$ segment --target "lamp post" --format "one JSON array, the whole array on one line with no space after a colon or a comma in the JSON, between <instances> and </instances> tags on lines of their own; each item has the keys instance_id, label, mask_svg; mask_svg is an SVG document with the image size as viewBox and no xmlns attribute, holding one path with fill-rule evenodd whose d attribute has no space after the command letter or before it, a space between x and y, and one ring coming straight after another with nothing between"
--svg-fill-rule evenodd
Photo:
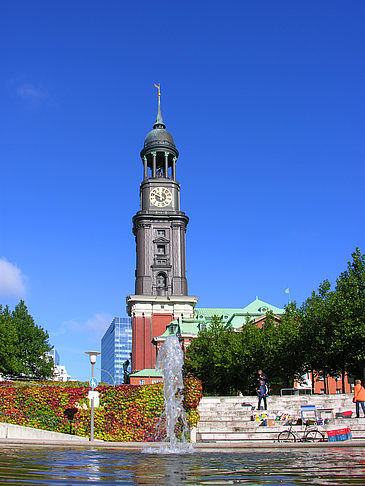
<instances>
[{"instance_id":1,"label":"lamp post","mask_svg":"<svg viewBox=\"0 0 365 486\"><path fill-rule=\"evenodd\" d=\"M96 362L97 356L97 355L101 354L100 352L96 351L86 351L88 352L84 352L89 355L89 359L92 367L92 371L91 378L95 377L94 376L94 366ZM91 417L90 436L90 441L94 441L94 398L92 398L91 401Z\"/></svg>"},{"instance_id":2,"label":"lamp post","mask_svg":"<svg viewBox=\"0 0 365 486\"><path fill-rule=\"evenodd\" d=\"M111 378L113 381L113 387L115 387L115 380L111 373L106 370L101 368L96 368L103 372L107 373Z\"/></svg>"}]
</instances>

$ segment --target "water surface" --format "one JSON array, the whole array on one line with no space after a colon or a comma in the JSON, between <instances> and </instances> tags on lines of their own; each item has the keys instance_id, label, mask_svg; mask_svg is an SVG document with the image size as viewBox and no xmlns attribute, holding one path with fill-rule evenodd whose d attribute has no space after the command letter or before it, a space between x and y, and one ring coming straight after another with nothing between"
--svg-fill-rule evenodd
<instances>
[{"instance_id":1,"label":"water surface","mask_svg":"<svg viewBox=\"0 0 365 486\"><path fill-rule=\"evenodd\" d=\"M84 485L92 483L106 485L144 485L148 486L177 485L230 485L234 484L251 485L365 485L365 452L358 449L340 449L279 452L207 453L157 455L136 452L113 450L100 450L21 448L9 447L0 449L0 484L49 485Z\"/></svg>"}]
</instances>

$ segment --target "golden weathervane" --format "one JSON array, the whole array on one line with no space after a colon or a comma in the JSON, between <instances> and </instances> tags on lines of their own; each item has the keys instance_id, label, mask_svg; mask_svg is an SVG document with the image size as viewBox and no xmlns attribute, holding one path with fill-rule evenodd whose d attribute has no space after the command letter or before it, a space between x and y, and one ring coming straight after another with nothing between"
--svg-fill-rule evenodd
<instances>
[{"instance_id":1,"label":"golden weathervane","mask_svg":"<svg viewBox=\"0 0 365 486\"><path fill-rule=\"evenodd\" d=\"M160 84L156 84L155 82L154 86L158 89L158 96L160 99L161 93L160 88Z\"/></svg>"}]
</instances>

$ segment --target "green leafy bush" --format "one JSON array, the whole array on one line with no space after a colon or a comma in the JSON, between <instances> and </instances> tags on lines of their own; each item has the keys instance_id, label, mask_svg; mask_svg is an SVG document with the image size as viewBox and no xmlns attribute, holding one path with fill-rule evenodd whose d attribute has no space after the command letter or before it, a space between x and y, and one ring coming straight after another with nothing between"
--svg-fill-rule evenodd
<instances>
[{"instance_id":1,"label":"green leafy bush","mask_svg":"<svg viewBox=\"0 0 365 486\"><path fill-rule=\"evenodd\" d=\"M90 412L89 401L87 397L90 387L83 383L56 383L52 382L34 383L17 383L8 382L0 384L0 421L37 428L67 433L71 432L79 436L90 436ZM157 384L140 386L139 385L99 386L96 390L100 395L100 406L94 410L94 435L96 439L112 441L147 441L160 440L164 438L165 432L161 418L164 407L163 388L162 382ZM188 423L191 427L197 425L199 418L197 407L202 396L202 389L201 382L190 376L184 380L184 405ZM77 412L71 425L65 415L65 410L69 408L76 408Z\"/></svg>"}]
</instances>

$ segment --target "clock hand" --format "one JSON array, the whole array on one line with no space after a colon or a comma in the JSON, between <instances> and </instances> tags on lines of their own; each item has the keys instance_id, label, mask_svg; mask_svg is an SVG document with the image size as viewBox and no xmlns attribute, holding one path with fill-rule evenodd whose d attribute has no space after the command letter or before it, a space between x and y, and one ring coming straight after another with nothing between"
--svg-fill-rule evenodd
<instances>
[{"instance_id":1,"label":"clock hand","mask_svg":"<svg viewBox=\"0 0 365 486\"><path fill-rule=\"evenodd\" d=\"M166 194L161 191L158 192L160 193L155 193L155 196L156 200L160 201L164 201L166 198Z\"/></svg>"}]
</instances>

